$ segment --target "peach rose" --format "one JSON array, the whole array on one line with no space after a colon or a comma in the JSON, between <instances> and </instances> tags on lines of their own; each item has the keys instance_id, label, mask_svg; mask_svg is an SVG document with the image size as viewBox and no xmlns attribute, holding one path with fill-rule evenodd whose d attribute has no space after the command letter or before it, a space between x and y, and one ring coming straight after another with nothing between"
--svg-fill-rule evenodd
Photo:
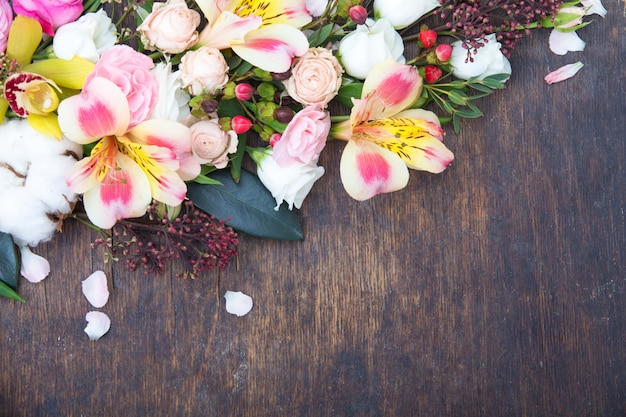
<instances>
[{"instance_id":1,"label":"peach rose","mask_svg":"<svg viewBox=\"0 0 626 417\"><path fill-rule=\"evenodd\" d=\"M296 163L308 164L317 160L318 156L324 148L331 124L330 116L327 112L323 110L323 104L318 103L307 107L297 113L287 126L281 137L273 146L273 157L277 164L284 167L288 167Z\"/></svg>"},{"instance_id":2,"label":"peach rose","mask_svg":"<svg viewBox=\"0 0 626 417\"><path fill-rule=\"evenodd\" d=\"M188 8L185 0L169 0L165 3L159 2L154 2L152 11L137 29L140 34L142 43L145 45L146 49L153 50L157 49L166 53L175 54L185 51L195 44L198 38L198 34L197 29L201 20L200 14L194 10Z\"/></svg>"},{"instance_id":3,"label":"peach rose","mask_svg":"<svg viewBox=\"0 0 626 417\"><path fill-rule=\"evenodd\" d=\"M292 68L292 76L283 82L287 91L290 96L302 104L307 105L321 103L325 105L335 97L341 85L343 70L337 59L333 56L332 52L324 48L319 47L310 49L304 55L296 59L295 63Z\"/></svg>"},{"instance_id":4,"label":"peach rose","mask_svg":"<svg viewBox=\"0 0 626 417\"><path fill-rule=\"evenodd\" d=\"M225 168L227 166L229 159L228 155L237 151L238 138L234 131L224 132L217 120L203 120L193 124L190 128L192 136L192 152L194 156L199 163L212 165L219 169Z\"/></svg>"},{"instance_id":5,"label":"peach rose","mask_svg":"<svg viewBox=\"0 0 626 417\"><path fill-rule=\"evenodd\" d=\"M228 72L229 68L223 55L218 49L210 47L204 46L196 50L187 52L182 58L179 67L184 88L188 90L190 94L195 96L204 93L212 94L217 90L221 89L228 81Z\"/></svg>"}]
</instances>

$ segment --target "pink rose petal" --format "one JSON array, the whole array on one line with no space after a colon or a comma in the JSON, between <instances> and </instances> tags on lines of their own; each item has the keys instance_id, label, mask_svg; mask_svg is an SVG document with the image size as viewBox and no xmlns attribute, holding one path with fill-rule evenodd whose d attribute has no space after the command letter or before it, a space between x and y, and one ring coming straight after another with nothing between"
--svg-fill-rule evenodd
<instances>
[{"instance_id":1,"label":"pink rose petal","mask_svg":"<svg viewBox=\"0 0 626 417\"><path fill-rule=\"evenodd\" d=\"M86 314L86 320L88 323L84 331L89 336L90 340L96 341L109 331L111 322L109 317L104 313L97 311L91 311Z\"/></svg>"},{"instance_id":2,"label":"pink rose petal","mask_svg":"<svg viewBox=\"0 0 626 417\"><path fill-rule=\"evenodd\" d=\"M244 316L251 310L253 306L253 302L251 297L241 292L226 291L224 297L226 300L226 311L231 314L239 316Z\"/></svg>"},{"instance_id":3,"label":"pink rose petal","mask_svg":"<svg viewBox=\"0 0 626 417\"><path fill-rule=\"evenodd\" d=\"M91 274L89 277L82 281L82 292L89 302L96 308L101 308L108 302L109 292L107 285L107 278L103 271L99 270Z\"/></svg>"}]
</instances>

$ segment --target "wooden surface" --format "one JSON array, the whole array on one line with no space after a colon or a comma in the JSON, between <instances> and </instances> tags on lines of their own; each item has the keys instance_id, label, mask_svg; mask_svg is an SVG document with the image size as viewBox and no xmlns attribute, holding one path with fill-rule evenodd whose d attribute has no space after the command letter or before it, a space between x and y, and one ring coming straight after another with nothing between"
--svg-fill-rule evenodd
<instances>
[{"instance_id":1,"label":"wooden surface","mask_svg":"<svg viewBox=\"0 0 626 417\"><path fill-rule=\"evenodd\" d=\"M319 162L327 169L300 211L306 238L304 242L278 242L241 236L238 266L191 281L179 281L170 273L153 278L126 271L123 264L103 264L101 252L88 247L95 234L72 221L52 242L37 249L53 263L51 276L41 284L20 283L25 304L0 299L0 416L622 416L626 415L626 205L625 82L626 55L624 2L604 0L610 14L578 32L587 43L585 52L559 57L548 52L547 31L538 32L520 43L512 58L514 73L505 90L478 103L487 116L463 124L461 135L448 131L446 142L457 158L441 176L413 172L407 190L361 202L352 201L343 191L338 175L342 143L330 143ZM114 288L109 302L102 310L112 318L111 332L95 343L83 333L85 313L93 309L82 295L80 281L97 269L105 269ZM242 291L254 297L255 308L241 319L226 312L222 296L226 290ZM542 80L547 72L580 59L587 65L574 79L549 87Z\"/></svg>"}]
</instances>

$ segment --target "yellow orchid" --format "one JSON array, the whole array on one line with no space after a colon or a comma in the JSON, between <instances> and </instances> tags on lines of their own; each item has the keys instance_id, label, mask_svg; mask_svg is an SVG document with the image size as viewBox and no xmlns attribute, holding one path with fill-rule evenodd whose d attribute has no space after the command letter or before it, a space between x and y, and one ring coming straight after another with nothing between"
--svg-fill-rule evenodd
<instances>
[{"instance_id":1,"label":"yellow orchid","mask_svg":"<svg viewBox=\"0 0 626 417\"><path fill-rule=\"evenodd\" d=\"M387 60L375 66L365 80L361 99L355 100L350 119L333 127L331 134L336 138L348 142L343 152L340 165L340 173L342 182L349 195L358 200L366 200L380 193L396 191L405 187L409 178L408 168L436 173L443 171L455 156L442 144L443 134L438 118L434 113L421 109L407 109L419 96L423 81L414 67Z\"/></svg>"}]
</instances>

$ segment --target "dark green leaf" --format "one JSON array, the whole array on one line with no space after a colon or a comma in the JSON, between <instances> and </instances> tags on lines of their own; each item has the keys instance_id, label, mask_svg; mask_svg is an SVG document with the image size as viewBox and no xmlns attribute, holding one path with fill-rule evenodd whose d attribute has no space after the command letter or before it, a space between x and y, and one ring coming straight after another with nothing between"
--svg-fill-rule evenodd
<instances>
[{"instance_id":1,"label":"dark green leaf","mask_svg":"<svg viewBox=\"0 0 626 417\"><path fill-rule=\"evenodd\" d=\"M460 105L465 105L467 100L467 95L462 91L456 91L454 90L449 92L448 96L450 100L451 101L455 104Z\"/></svg>"},{"instance_id":2,"label":"dark green leaf","mask_svg":"<svg viewBox=\"0 0 626 417\"><path fill-rule=\"evenodd\" d=\"M25 300L18 295L13 289L6 284L4 282L0 281L0 296L16 300L23 302L25 302Z\"/></svg>"},{"instance_id":3,"label":"dark green leaf","mask_svg":"<svg viewBox=\"0 0 626 417\"><path fill-rule=\"evenodd\" d=\"M233 117L237 115L244 115L245 113L239 101L235 99L228 100L221 100L217 111L219 117Z\"/></svg>"},{"instance_id":4,"label":"dark green leaf","mask_svg":"<svg viewBox=\"0 0 626 417\"><path fill-rule=\"evenodd\" d=\"M291 211L283 204L278 211L274 210L276 204L275 200L255 174L242 169L239 183L235 182L228 171L219 171L211 175L213 178L223 183L224 186L204 185L192 183L188 184L188 196L198 208L223 220L230 226L239 231L258 237L287 240L302 240L304 236L299 219L295 211Z\"/></svg>"},{"instance_id":5,"label":"dark green leaf","mask_svg":"<svg viewBox=\"0 0 626 417\"><path fill-rule=\"evenodd\" d=\"M470 83L469 86L474 89L488 94L492 93L492 89L491 89L488 87L481 84L474 83Z\"/></svg>"},{"instance_id":6,"label":"dark green leaf","mask_svg":"<svg viewBox=\"0 0 626 417\"><path fill-rule=\"evenodd\" d=\"M457 135L460 131L460 118L456 112L453 116L453 127L456 134L457 132Z\"/></svg>"},{"instance_id":7,"label":"dark green leaf","mask_svg":"<svg viewBox=\"0 0 626 417\"><path fill-rule=\"evenodd\" d=\"M353 108L352 98L360 99L362 93L363 85L362 83L355 82L341 86L339 90L335 100L344 106L348 108Z\"/></svg>"},{"instance_id":8,"label":"dark green leaf","mask_svg":"<svg viewBox=\"0 0 626 417\"><path fill-rule=\"evenodd\" d=\"M238 76L244 76L247 72L251 70L252 66L253 65L246 61L242 61L235 71L235 75Z\"/></svg>"},{"instance_id":9,"label":"dark green leaf","mask_svg":"<svg viewBox=\"0 0 626 417\"><path fill-rule=\"evenodd\" d=\"M245 150L247 146L247 134L246 133L238 135L238 144L236 154L232 155L231 162L231 166L230 173L231 171L231 176L235 182L239 182L241 175L242 165L245 154Z\"/></svg>"},{"instance_id":10,"label":"dark green leaf","mask_svg":"<svg viewBox=\"0 0 626 417\"><path fill-rule=\"evenodd\" d=\"M17 289L19 274L17 249L10 234L0 232L0 280L16 291Z\"/></svg>"},{"instance_id":11,"label":"dark green leaf","mask_svg":"<svg viewBox=\"0 0 626 417\"><path fill-rule=\"evenodd\" d=\"M456 116L464 118L477 118L482 116L483 114L480 112L473 111L473 110L460 109L455 112L455 116Z\"/></svg>"},{"instance_id":12,"label":"dark green leaf","mask_svg":"<svg viewBox=\"0 0 626 417\"><path fill-rule=\"evenodd\" d=\"M333 29L333 24L328 24L313 32L308 38L309 43L310 47L316 47L322 45L327 39L330 35Z\"/></svg>"}]
</instances>

